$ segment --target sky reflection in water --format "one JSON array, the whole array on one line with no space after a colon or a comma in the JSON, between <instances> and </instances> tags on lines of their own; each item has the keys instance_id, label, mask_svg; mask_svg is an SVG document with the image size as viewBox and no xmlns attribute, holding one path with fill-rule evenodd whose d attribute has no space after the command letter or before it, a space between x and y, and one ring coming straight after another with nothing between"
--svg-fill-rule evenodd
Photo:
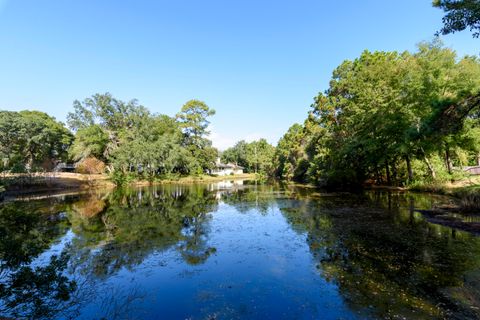
<instances>
[{"instance_id":1,"label":"sky reflection in water","mask_svg":"<svg viewBox=\"0 0 480 320\"><path fill-rule=\"evenodd\" d=\"M426 195L377 193L353 194L322 194L317 191L303 188L224 183L213 185L180 186L172 185L6 203L0 206L1 315L38 318L119 319L233 319L238 318L275 319L440 318L479 318L480 240L476 236L427 222L415 209L427 209L444 199Z\"/></svg>"}]
</instances>

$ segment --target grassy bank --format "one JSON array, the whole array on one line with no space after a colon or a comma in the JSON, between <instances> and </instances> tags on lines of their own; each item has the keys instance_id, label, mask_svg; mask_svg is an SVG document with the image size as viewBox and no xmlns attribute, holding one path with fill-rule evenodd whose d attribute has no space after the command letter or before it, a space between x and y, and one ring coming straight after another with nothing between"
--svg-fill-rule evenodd
<instances>
[{"instance_id":1,"label":"grassy bank","mask_svg":"<svg viewBox=\"0 0 480 320\"><path fill-rule=\"evenodd\" d=\"M36 173L34 174L5 174L0 177L0 194L4 190L6 195L17 195L35 193L64 191L65 190L84 190L98 188L112 188L116 185L107 174L94 174L62 173ZM222 176L199 175L197 176L172 176L151 181L132 179L126 181L125 185L139 186L163 184L175 183L180 184L211 183L228 180L249 180L258 178L255 174L240 174L242 175Z\"/></svg>"},{"instance_id":2,"label":"grassy bank","mask_svg":"<svg viewBox=\"0 0 480 320\"><path fill-rule=\"evenodd\" d=\"M133 180L128 183L130 185L144 185L167 184L171 183L182 184L207 183L212 183L221 181L232 180L253 180L259 178L254 174L241 174L237 175L217 176L207 175L185 176L179 176L167 177L151 181L143 180Z\"/></svg>"},{"instance_id":3,"label":"grassy bank","mask_svg":"<svg viewBox=\"0 0 480 320\"><path fill-rule=\"evenodd\" d=\"M447 195L457 198L458 200L460 210L480 213L480 176L473 176L471 177L452 182L441 182L419 183L411 185L407 190L422 192L426 192Z\"/></svg>"},{"instance_id":4,"label":"grassy bank","mask_svg":"<svg viewBox=\"0 0 480 320\"><path fill-rule=\"evenodd\" d=\"M0 185L3 185L5 190L5 194L9 195L16 194L25 194L47 192L52 192L68 190L84 190L92 188L97 188L101 187L105 188L115 186L111 181L110 182L107 175L91 175L72 173L34 173L30 174L2 174L0 177Z\"/></svg>"}]
</instances>

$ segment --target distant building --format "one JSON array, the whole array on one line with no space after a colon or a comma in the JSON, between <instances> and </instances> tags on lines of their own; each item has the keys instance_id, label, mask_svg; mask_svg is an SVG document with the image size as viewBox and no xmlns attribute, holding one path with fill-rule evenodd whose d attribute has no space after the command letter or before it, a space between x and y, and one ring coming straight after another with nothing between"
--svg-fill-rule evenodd
<instances>
[{"instance_id":1,"label":"distant building","mask_svg":"<svg viewBox=\"0 0 480 320\"><path fill-rule=\"evenodd\" d=\"M57 164L53 170L55 172L75 172L75 165L73 164L63 163L61 162Z\"/></svg>"},{"instance_id":2,"label":"distant building","mask_svg":"<svg viewBox=\"0 0 480 320\"><path fill-rule=\"evenodd\" d=\"M243 174L244 172L244 168L235 164L229 163L225 164L221 162L219 157L215 163L215 167L210 171L210 174L221 176L234 175Z\"/></svg>"},{"instance_id":3,"label":"distant building","mask_svg":"<svg viewBox=\"0 0 480 320\"><path fill-rule=\"evenodd\" d=\"M473 175L480 175L480 166L472 166L468 167L464 167L463 169L464 171L469 173Z\"/></svg>"}]
</instances>

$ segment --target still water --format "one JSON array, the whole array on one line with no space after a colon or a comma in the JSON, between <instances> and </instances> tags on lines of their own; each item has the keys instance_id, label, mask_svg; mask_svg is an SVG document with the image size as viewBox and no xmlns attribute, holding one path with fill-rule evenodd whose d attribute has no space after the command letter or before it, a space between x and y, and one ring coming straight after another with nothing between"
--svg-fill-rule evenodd
<instances>
[{"instance_id":1,"label":"still water","mask_svg":"<svg viewBox=\"0 0 480 320\"><path fill-rule=\"evenodd\" d=\"M224 182L210 185L172 185L13 201L0 204L0 317L36 319L383 319L480 319L480 238L469 233L430 223L416 209L426 209L448 200L428 195L372 192L361 194L323 194L313 189L250 184L246 182Z\"/></svg>"}]
</instances>

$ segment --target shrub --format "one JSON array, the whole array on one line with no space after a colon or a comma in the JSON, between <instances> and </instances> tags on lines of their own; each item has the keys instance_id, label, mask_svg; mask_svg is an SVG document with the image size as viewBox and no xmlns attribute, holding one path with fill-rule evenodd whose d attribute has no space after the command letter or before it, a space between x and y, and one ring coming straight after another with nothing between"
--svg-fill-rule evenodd
<instances>
[{"instance_id":1,"label":"shrub","mask_svg":"<svg viewBox=\"0 0 480 320\"><path fill-rule=\"evenodd\" d=\"M104 172L105 170L105 163L102 161L94 157L89 157L79 162L76 167L76 172L86 174L100 174Z\"/></svg>"},{"instance_id":2,"label":"shrub","mask_svg":"<svg viewBox=\"0 0 480 320\"><path fill-rule=\"evenodd\" d=\"M110 175L110 179L115 185L119 186L123 186L129 183L134 180L135 180L135 175L121 172L120 170L114 170Z\"/></svg>"},{"instance_id":3,"label":"shrub","mask_svg":"<svg viewBox=\"0 0 480 320\"><path fill-rule=\"evenodd\" d=\"M471 212L479 212L480 214L480 188L465 188L458 191L454 192L454 196L459 197L460 201L459 205L461 210Z\"/></svg>"}]
</instances>

